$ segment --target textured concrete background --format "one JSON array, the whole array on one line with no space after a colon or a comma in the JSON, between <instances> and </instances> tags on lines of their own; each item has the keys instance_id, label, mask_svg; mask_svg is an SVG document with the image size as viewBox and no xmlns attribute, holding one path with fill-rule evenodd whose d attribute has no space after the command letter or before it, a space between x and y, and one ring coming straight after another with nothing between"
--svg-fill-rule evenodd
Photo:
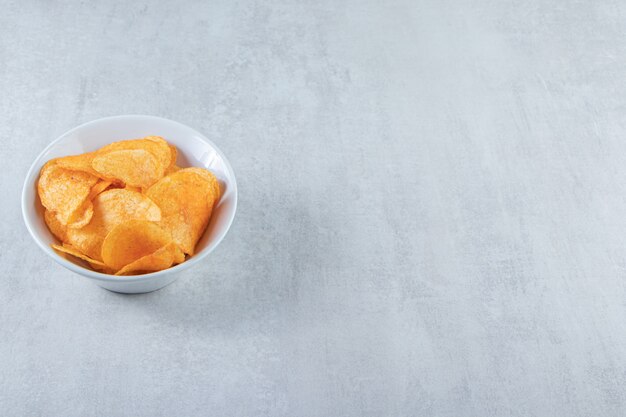
<instances>
[{"instance_id":1,"label":"textured concrete background","mask_svg":"<svg viewBox=\"0 0 626 417\"><path fill-rule=\"evenodd\" d=\"M2 159L0 218L0 415L5 416L173 416L624 416L626 407L626 10L622 2L510 1L232 1L184 3L0 1L0 131ZM153 114L181 121L206 133L226 152L238 176L241 204L232 230L213 256L162 291L138 296L112 294L65 270L43 255L27 234L18 208L22 181L32 160L51 140L73 126L99 117L127 113Z\"/></svg>"}]
</instances>

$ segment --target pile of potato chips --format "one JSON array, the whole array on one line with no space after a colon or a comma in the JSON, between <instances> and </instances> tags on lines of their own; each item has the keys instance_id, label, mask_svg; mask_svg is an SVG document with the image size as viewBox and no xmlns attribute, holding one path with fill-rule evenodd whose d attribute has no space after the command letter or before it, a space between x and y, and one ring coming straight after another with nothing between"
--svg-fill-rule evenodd
<instances>
[{"instance_id":1,"label":"pile of potato chips","mask_svg":"<svg viewBox=\"0 0 626 417\"><path fill-rule=\"evenodd\" d=\"M45 209L45 221L51 232L63 243L51 245L57 250L87 261L93 268L101 272L119 275L132 275L163 270L184 261L186 255L193 255L196 244L206 229L213 209L221 194L219 183L210 171L200 168L181 168L176 165L177 149L159 136L150 136L144 138L114 142L93 152L51 160L42 167L38 183L38 194Z\"/></svg>"}]
</instances>

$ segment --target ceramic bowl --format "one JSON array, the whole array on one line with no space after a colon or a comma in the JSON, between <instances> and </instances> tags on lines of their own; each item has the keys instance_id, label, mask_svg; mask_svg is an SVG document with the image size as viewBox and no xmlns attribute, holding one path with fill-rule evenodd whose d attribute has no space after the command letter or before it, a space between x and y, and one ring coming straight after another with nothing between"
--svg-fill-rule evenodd
<instances>
[{"instance_id":1,"label":"ceramic bowl","mask_svg":"<svg viewBox=\"0 0 626 417\"><path fill-rule=\"evenodd\" d=\"M180 272L193 266L204 259L213 251L226 235L233 221L237 205L237 187L234 173L224 154L206 137L192 128L177 122L153 116L137 115L125 115L99 119L79 126L65 133L55 140L36 158L25 179L22 197L22 210L26 227L39 247L57 263L107 289L112 291L126 293L140 293L153 291L161 288L176 280ZM215 174L223 188L223 195L213 211L207 230L197 244L196 253L184 262L169 269L152 273L141 275L119 277L100 273L89 268L86 263L70 256L59 254L50 247L51 243L58 242L48 229L44 221L44 209L37 195L36 185L40 169L46 161L59 157L93 151L109 143L120 140L143 137L150 135L160 135L178 148L178 165L183 167L192 166L207 168Z\"/></svg>"}]
</instances>

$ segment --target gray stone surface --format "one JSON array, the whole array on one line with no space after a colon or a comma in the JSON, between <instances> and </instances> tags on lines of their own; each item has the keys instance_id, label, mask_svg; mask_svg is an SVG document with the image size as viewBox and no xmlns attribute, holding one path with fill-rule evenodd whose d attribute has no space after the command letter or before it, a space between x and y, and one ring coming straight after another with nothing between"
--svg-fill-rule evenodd
<instances>
[{"instance_id":1,"label":"gray stone surface","mask_svg":"<svg viewBox=\"0 0 626 417\"><path fill-rule=\"evenodd\" d=\"M624 5L618 1L369 1L57 2L0 0L0 126L2 173L0 179L0 415L5 416L556 416L622 416L626 414L626 49ZM19 208L22 181L32 160L51 140L73 126L103 116L130 113L152 114L181 121L207 134L226 152L238 176L241 203L231 234L204 264L184 272L175 284L149 295L127 296L107 292L55 264L38 249L24 228Z\"/></svg>"}]
</instances>

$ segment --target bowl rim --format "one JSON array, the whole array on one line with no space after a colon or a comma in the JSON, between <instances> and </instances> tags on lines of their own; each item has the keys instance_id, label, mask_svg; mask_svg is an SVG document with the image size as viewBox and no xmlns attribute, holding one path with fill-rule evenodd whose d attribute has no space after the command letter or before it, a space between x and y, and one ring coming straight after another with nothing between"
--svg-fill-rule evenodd
<instances>
[{"instance_id":1,"label":"bowl rim","mask_svg":"<svg viewBox=\"0 0 626 417\"><path fill-rule=\"evenodd\" d=\"M182 271L196 264L212 252L221 242L228 233L235 217L238 201L238 191L235 173L230 163L222 151L207 137L193 128L177 121L157 116L136 114L110 116L96 119L79 125L63 133L51 142L40 152L31 165L26 175L22 189L21 209L24 222L30 234L38 246L57 263L78 274L100 281L120 283L146 281L166 275ZM34 231L26 209L28 203L26 197L28 189L33 186L34 173L46 153L66 137L78 130L99 122L121 120L123 119L149 119L172 124L189 130L198 135L199 138L213 148L223 161L232 178L232 184L228 182L234 194L233 209L224 232L215 240L204 249L180 264L167 269L141 275L118 276L106 274L82 267L67 260L58 254L42 241Z\"/></svg>"}]
</instances>

